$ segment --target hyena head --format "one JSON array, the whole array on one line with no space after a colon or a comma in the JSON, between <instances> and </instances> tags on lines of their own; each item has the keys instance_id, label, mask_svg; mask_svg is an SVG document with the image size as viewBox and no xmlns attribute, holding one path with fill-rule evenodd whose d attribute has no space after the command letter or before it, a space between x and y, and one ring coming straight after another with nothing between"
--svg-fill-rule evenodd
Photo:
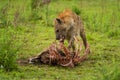
<instances>
[{"instance_id":1,"label":"hyena head","mask_svg":"<svg viewBox=\"0 0 120 80\"><path fill-rule=\"evenodd\" d=\"M65 39L67 37L68 31L70 27L69 23L67 21L67 23L61 19L59 18L57 18L56 17L54 26L55 28L56 40L59 40L64 38Z\"/></svg>"}]
</instances>

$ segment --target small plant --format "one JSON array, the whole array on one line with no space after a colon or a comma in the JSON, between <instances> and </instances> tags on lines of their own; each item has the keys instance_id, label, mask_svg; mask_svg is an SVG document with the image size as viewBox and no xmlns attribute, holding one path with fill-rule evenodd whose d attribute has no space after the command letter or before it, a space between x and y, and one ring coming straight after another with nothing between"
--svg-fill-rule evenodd
<instances>
[{"instance_id":1,"label":"small plant","mask_svg":"<svg viewBox=\"0 0 120 80\"><path fill-rule=\"evenodd\" d=\"M82 14L81 13L81 9L80 11L77 7L73 7L72 10L78 15Z\"/></svg>"},{"instance_id":2,"label":"small plant","mask_svg":"<svg viewBox=\"0 0 120 80\"><path fill-rule=\"evenodd\" d=\"M11 29L10 31L10 28L8 32L7 30L9 29L5 28L7 29L1 30L0 34L1 32L0 36L1 34L0 39L0 67L6 70L6 71L10 71L16 69L17 69L16 61L17 57L17 52L19 48L19 46L15 40L16 37L15 34L14 30Z\"/></svg>"}]
</instances>

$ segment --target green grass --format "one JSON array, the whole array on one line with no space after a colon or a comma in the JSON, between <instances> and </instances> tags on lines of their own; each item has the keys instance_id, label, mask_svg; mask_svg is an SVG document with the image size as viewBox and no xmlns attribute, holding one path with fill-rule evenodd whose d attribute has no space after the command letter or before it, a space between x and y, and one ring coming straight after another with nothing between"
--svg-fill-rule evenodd
<instances>
[{"instance_id":1,"label":"green grass","mask_svg":"<svg viewBox=\"0 0 120 80\"><path fill-rule=\"evenodd\" d=\"M59 66L41 65L23 65L25 66L19 65L17 66L17 70L10 71L10 72L6 71L0 67L0 80L98 80L96 79L103 80L120 80L119 75L120 77L120 72L119 68L120 64L120 40L119 42L120 36L120 15L119 6L120 8L119 0L105 0L102 2L102 0L91 0L93 1L85 0L54 0L49 4L48 8L49 15L48 13L49 26L46 26L46 7L48 6L43 6L38 9L33 13L31 9L30 10L31 0L27 0L25 4L25 0L14 0L16 1L11 0L9 7L9 9L5 11L9 14L5 17L1 16L4 14L0 13L0 39L5 38L3 37L7 34L5 33L11 31L16 37L13 42L14 42L15 48L11 49L11 51L20 46L20 47L19 51L15 52L17 60L18 59L27 59L31 57L36 55L45 49L48 48L51 43L55 41L55 37L53 24L53 20L56 18L57 14L67 8L69 8L76 12L76 13L80 15L83 20L85 26L87 38L90 45L91 53L88 57L88 59L80 64L74 68L67 68ZM18 22L17 21L18 26L13 26L14 20L14 15L17 9L19 13ZM5 0L0 3L0 10L3 6L7 7L6 3L10 0ZM0 47L4 48L4 46L0 44ZM5 23L9 21L9 24ZM3 30L5 34L1 34L3 33ZM103 3L107 3L105 4L101 4ZM1 58L5 60L7 59ZM10 37L9 34L8 37ZM4 20L2 19L5 18Z\"/></svg>"}]
</instances>

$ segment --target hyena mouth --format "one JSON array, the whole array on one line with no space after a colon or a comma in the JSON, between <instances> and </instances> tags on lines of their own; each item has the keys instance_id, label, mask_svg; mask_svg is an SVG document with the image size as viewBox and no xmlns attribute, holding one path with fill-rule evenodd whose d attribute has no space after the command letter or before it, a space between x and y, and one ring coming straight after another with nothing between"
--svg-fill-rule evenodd
<instances>
[{"instance_id":1,"label":"hyena mouth","mask_svg":"<svg viewBox=\"0 0 120 80\"><path fill-rule=\"evenodd\" d=\"M60 35L62 36L61 37L59 41L63 43L64 43L65 36Z\"/></svg>"}]
</instances>

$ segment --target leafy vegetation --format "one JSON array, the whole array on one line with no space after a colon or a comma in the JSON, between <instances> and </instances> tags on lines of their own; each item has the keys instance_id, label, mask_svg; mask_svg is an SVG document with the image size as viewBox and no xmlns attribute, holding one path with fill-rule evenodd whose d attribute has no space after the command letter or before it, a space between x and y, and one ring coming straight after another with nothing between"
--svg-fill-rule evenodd
<instances>
[{"instance_id":1,"label":"leafy vegetation","mask_svg":"<svg viewBox=\"0 0 120 80\"><path fill-rule=\"evenodd\" d=\"M120 63L120 40L119 42L120 36L120 1L118 0L90 0L92 1L86 0L51 0L51 2L46 2L44 5L40 0L1 0L0 5L0 12L1 10L0 17L0 80L22 80L20 79L27 80L48 80L46 79L53 80L98 80L96 79L103 80L120 80L120 67L119 69ZM87 60L79 64L79 65L72 69L70 68L66 68L58 66L42 65L22 65L16 64L17 60L22 59L22 60L27 59L38 54L40 52L47 48L55 39L53 23L54 18L55 19L59 12L63 11L63 10L67 8L68 8L72 10L81 16L82 20L83 20L86 31L87 38L90 45L91 50L91 54L89 55ZM35 2L33 1L39 1L41 2Z\"/></svg>"}]
</instances>

